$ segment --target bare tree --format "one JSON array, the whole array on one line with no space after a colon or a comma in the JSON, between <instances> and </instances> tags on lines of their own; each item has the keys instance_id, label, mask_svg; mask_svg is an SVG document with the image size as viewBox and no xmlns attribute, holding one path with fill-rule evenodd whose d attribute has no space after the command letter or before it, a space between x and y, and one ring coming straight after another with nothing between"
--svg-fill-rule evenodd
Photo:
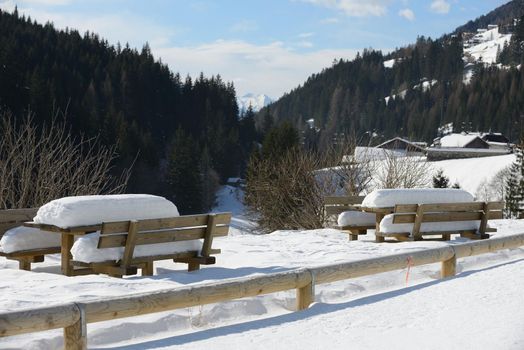
<instances>
[{"instance_id":1,"label":"bare tree","mask_svg":"<svg viewBox=\"0 0 524 350\"><path fill-rule=\"evenodd\" d=\"M269 232L280 229L311 229L323 227L326 219L324 208L324 197L328 195L335 195L358 194L367 189L371 179L371 169L367 168L368 163L359 163L352 160L340 163L344 155L352 154L356 143L351 138L323 153L301 150L296 147L277 159L252 159L248 167L245 201L249 209L255 214L260 228L264 231Z\"/></svg>"},{"instance_id":2,"label":"bare tree","mask_svg":"<svg viewBox=\"0 0 524 350\"><path fill-rule=\"evenodd\" d=\"M107 193L120 193L124 191L130 175L130 170L124 171L120 177L115 177L110 174L113 162L117 156L115 147L106 147L100 144L98 139L74 138L64 123L59 123L56 118L48 125L38 128L34 124L30 115L25 118L18 124L10 113L4 112L1 117L0 142L0 208L19 208L39 206L53 199L65 196L83 195Z\"/></svg>"},{"instance_id":3,"label":"bare tree","mask_svg":"<svg viewBox=\"0 0 524 350\"><path fill-rule=\"evenodd\" d=\"M398 154L391 151L384 150L384 159L375 162L381 162L376 167L374 182L376 188L407 188L428 187L431 179L430 175L431 167L424 157L409 156L402 154Z\"/></svg>"}]
</instances>

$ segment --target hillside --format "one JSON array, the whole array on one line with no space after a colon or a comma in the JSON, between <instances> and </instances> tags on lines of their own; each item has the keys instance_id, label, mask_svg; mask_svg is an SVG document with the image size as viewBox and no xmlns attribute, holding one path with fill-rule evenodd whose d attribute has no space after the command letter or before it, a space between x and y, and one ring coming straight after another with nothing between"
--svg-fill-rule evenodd
<instances>
[{"instance_id":1,"label":"hillside","mask_svg":"<svg viewBox=\"0 0 524 350\"><path fill-rule=\"evenodd\" d=\"M341 133L354 134L361 142L377 144L388 137L399 136L429 142L437 136L437 127L452 121L458 130L491 130L505 133L514 141L520 133L520 116L524 107L524 83L523 74L517 63L523 56L519 56L503 69L485 62L497 62L498 56L506 56L505 48L511 37L502 34L482 51L465 52L462 36L446 35L438 39L420 37L416 43L399 49L386 55L379 51L366 50L351 61L340 60L317 74L313 74L306 82L260 112L260 117L270 113L276 121L289 120L299 129L305 129L307 120L313 118L316 127L320 128L320 147L324 146ZM500 30L517 31L516 26L502 27L509 17L519 18L521 1L513 1L455 31L482 29L485 22L495 21L489 24L501 24ZM491 55L484 62L482 55L485 51ZM473 62L467 62L466 57L473 57ZM367 135L375 135L371 141Z\"/></svg>"},{"instance_id":2,"label":"hillside","mask_svg":"<svg viewBox=\"0 0 524 350\"><path fill-rule=\"evenodd\" d=\"M74 30L56 30L52 24L40 25L28 18L19 15L16 10L13 14L0 11L0 110L12 112L16 118L22 118L30 112L39 125L50 121L55 114L66 114L66 121L76 135L83 134L88 137L100 137L103 144L116 145L120 157L115 169L133 166L133 174L128 191L133 192L162 194L172 199L178 194L169 173L176 131L190 139L187 146L195 172L218 175L222 179L238 175L241 162L246 159L251 140L240 140L242 126L238 119L238 108L233 84L221 80L220 76L210 77L182 78L179 74L171 72L167 66L154 58L147 43L141 51L119 44L115 47L94 33L81 34ZM211 179L218 176L206 176Z\"/></svg>"}]
</instances>

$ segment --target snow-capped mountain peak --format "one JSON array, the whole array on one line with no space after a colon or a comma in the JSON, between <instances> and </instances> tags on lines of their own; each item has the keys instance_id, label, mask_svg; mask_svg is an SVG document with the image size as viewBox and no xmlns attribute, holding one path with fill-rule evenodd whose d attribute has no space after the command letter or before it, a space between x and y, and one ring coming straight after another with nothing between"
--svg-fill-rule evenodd
<instances>
[{"instance_id":1,"label":"snow-capped mountain peak","mask_svg":"<svg viewBox=\"0 0 524 350\"><path fill-rule=\"evenodd\" d=\"M259 111L259 110L273 102L273 100L268 96L264 94L260 94L256 95L252 93L248 93L241 97L237 100L239 108L239 111L241 114L246 112L250 105L255 113Z\"/></svg>"}]
</instances>

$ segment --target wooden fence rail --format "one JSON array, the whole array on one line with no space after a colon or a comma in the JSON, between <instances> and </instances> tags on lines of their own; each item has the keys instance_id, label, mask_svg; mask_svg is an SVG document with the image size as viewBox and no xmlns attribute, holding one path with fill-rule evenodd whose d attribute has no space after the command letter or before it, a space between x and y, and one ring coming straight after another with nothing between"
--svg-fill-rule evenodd
<instances>
[{"instance_id":1,"label":"wooden fence rail","mask_svg":"<svg viewBox=\"0 0 524 350\"><path fill-rule=\"evenodd\" d=\"M267 275L230 279L218 282L118 297L25 310L0 313L0 337L8 336L60 328L64 328L64 348L68 350L87 349L86 324L91 323L170 310L295 289L297 293L296 309L302 310L308 307L314 300L314 285L332 282L406 268L408 265L415 266L441 262L441 278L455 275L457 259L490 252L524 246L524 234L519 234L423 250L343 263L296 269Z\"/></svg>"}]
</instances>

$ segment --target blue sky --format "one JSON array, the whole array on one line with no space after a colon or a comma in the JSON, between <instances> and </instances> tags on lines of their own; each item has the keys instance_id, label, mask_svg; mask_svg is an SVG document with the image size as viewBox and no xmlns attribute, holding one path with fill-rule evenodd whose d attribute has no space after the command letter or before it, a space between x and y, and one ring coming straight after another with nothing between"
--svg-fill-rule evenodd
<instances>
[{"instance_id":1,"label":"blue sky","mask_svg":"<svg viewBox=\"0 0 524 350\"><path fill-rule=\"evenodd\" d=\"M12 11L16 4L21 12L40 22L52 21L58 29L67 27L96 32L114 44L127 42L134 47L140 48L148 41L156 58L160 58L174 71L194 76L203 71L206 75L219 74L226 80L233 81L240 96L248 92L265 93L275 99L305 81L307 77L329 66L335 58L353 58L357 51L370 47L387 51L411 43L420 35L437 37L507 2L505 0L193 0L0 0L0 9Z\"/></svg>"}]
</instances>

